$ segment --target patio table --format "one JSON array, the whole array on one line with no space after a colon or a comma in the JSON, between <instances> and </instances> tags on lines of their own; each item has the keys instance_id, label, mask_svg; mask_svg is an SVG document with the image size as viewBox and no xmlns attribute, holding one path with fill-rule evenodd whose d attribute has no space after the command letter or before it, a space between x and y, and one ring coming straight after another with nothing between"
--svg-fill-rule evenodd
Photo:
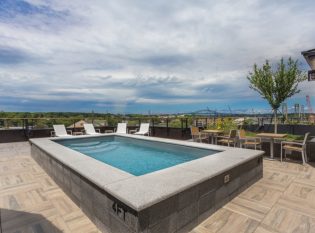
<instances>
[{"instance_id":1,"label":"patio table","mask_svg":"<svg viewBox=\"0 0 315 233\"><path fill-rule=\"evenodd\" d=\"M205 133L209 135L210 137L211 135L211 144L214 144L214 137L224 132L223 130L203 130L202 133ZM217 143L217 138L215 143L216 145Z\"/></svg>"},{"instance_id":2,"label":"patio table","mask_svg":"<svg viewBox=\"0 0 315 233\"><path fill-rule=\"evenodd\" d=\"M269 133L260 133L256 135L257 137L266 138L270 139L270 159L274 159L274 139L276 139L283 138L287 136L287 134L283 134Z\"/></svg>"}]
</instances>

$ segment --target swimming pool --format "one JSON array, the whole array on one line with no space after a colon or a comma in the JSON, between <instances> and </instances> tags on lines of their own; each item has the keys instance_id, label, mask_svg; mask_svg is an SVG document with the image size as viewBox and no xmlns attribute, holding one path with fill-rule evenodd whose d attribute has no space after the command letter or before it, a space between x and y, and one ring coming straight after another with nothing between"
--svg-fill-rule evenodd
<instances>
[{"instance_id":1,"label":"swimming pool","mask_svg":"<svg viewBox=\"0 0 315 233\"><path fill-rule=\"evenodd\" d=\"M148 232L161 232L165 233L188 232L199 223L203 221L229 200L263 176L262 159L263 151L253 150L160 138L131 135L113 134L93 136L80 136L65 138L42 138L30 139L32 156L39 164L96 225L102 231L114 233L119 232L133 233ZM106 152L110 152L109 158L104 159Z\"/></svg>"},{"instance_id":2,"label":"swimming pool","mask_svg":"<svg viewBox=\"0 0 315 233\"><path fill-rule=\"evenodd\" d=\"M139 140L132 140L118 136L111 136L111 137L74 140L60 140L55 142L86 155L136 176L142 175L167 168L207 156L218 152L217 150L203 149L184 146L171 144L163 144L156 142L146 142Z\"/></svg>"}]
</instances>

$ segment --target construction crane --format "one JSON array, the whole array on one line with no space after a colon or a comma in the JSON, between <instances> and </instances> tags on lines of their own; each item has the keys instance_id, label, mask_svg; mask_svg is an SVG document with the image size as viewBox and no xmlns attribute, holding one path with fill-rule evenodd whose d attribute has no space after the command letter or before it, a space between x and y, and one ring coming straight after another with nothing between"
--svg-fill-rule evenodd
<instances>
[{"instance_id":1,"label":"construction crane","mask_svg":"<svg viewBox=\"0 0 315 233\"><path fill-rule=\"evenodd\" d=\"M232 115L232 110L229 104L228 106L228 110L229 108L230 115Z\"/></svg>"},{"instance_id":2,"label":"construction crane","mask_svg":"<svg viewBox=\"0 0 315 233\"><path fill-rule=\"evenodd\" d=\"M310 96L308 95L306 95L306 102L308 110L308 111L311 115L313 112L312 106L311 103Z\"/></svg>"}]
</instances>

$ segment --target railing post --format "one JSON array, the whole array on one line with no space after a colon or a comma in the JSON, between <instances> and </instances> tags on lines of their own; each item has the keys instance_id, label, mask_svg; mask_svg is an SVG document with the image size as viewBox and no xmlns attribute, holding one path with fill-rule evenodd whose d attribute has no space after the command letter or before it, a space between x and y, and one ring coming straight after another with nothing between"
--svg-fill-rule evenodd
<instances>
[{"instance_id":1,"label":"railing post","mask_svg":"<svg viewBox=\"0 0 315 233\"><path fill-rule=\"evenodd\" d=\"M166 125L167 137L169 136L169 120L167 117L166 121Z\"/></svg>"},{"instance_id":2,"label":"railing post","mask_svg":"<svg viewBox=\"0 0 315 233\"><path fill-rule=\"evenodd\" d=\"M183 119L181 117L181 135L182 139L184 135L183 123Z\"/></svg>"},{"instance_id":3,"label":"railing post","mask_svg":"<svg viewBox=\"0 0 315 233\"><path fill-rule=\"evenodd\" d=\"M151 119L152 123L152 136L155 136L155 130L154 119Z\"/></svg>"},{"instance_id":4,"label":"railing post","mask_svg":"<svg viewBox=\"0 0 315 233\"><path fill-rule=\"evenodd\" d=\"M28 119L24 119L25 121L25 131L24 129L25 134L24 132L26 138L28 139L29 138L28 135L28 130L29 126L28 123Z\"/></svg>"},{"instance_id":5,"label":"railing post","mask_svg":"<svg viewBox=\"0 0 315 233\"><path fill-rule=\"evenodd\" d=\"M76 120L74 118L73 123L73 132L75 132L75 128Z\"/></svg>"}]
</instances>

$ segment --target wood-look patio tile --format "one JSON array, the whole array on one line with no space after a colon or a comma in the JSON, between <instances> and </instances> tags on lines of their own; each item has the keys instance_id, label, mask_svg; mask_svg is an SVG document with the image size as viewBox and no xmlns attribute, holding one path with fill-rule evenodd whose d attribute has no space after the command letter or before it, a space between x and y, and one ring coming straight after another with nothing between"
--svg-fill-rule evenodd
<instances>
[{"instance_id":1,"label":"wood-look patio tile","mask_svg":"<svg viewBox=\"0 0 315 233\"><path fill-rule=\"evenodd\" d=\"M280 172L285 172L289 173L293 175L297 175L301 172L306 170L307 168L300 163L288 162L282 162L275 160L270 160L266 159L265 161L264 159L264 169L267 170L271 169L276 170Z\"/></svg>"},{"instance_id":2,"label":"wood-look patio tile","mask_svg":"<svg viewBox=\"0 0 315 233\"><path fill-rule=\"evenodd\" d=\"M264 177L244 191L191 231L191 233L237 233L241 232L270 233L308 233L315 232L314 226L315 222L315 164L304 165L298 163L264 160ZM32 232L80 232L85 233L99 232L96 227L35 161L30 156L29 143L10 143L8 144L0 144L0 207L1 221L3 233Z\"/></svg>"},{"instance_id":3,"label":"wood-look patio tile","mask_svg":"<svg viewBox=\"0 0 315 233\"><path fill-rule=\"evenodd\" d=\"M277 232L281 232L304 233L310 233L315 232L315 218L302 214L298 212L293 209L286 207L282 205L276 204L263 220L262 225Z\"/></svg>"},{"instance_id":4,"label":"wood-look patio tile","mask_svg":"<svg viewBox=\"0 0 315 233\"><path fill-rule=\"evenodd\" d=\"M233 200L226 204L224 208L225 208L232 211L236 213L239 213L250 218L255 220L259 222L262 221L265 216L270 209L270 208L263 205L258 204L251 200L242 198L243 197L237 197L233 199Z\"/></svg>"},{"instance_id":5,"label":"wood-look patio tile","mask_svg":"<svg viewBox=\"0 0 315 233\"><path fill-rule=\"evenodd\" d=\"M272 188L267 187L259 183L250 187L238 196L242 198L243 198L268 208L271 208L278 200L282 194L282 192Z\"/></svg>"},{"instance_id":6,"label":"wood-look patio tile","mask_svg":"<svg viewBox=\"0 0 315 233\"><path fill-rule=\"evenodd\" d=\"M212 231L211 230L206 228L202 225L200 225L191 231L189 232L192 233L216 233Z\"/></svg>"},{"instance_id":7,"label":"wood-look patio tile","mask_svg":"<svg viewBox=\"0 0 315 233\"><path fill-rule=\"evenodd\" d=\"M278 171L275 169L265 169L264 172L263 177L264 178L259 181L256 183L265 187L274 189L275 190L282 191L282 192L292 183L296 176L287 172L282 172Z\"/></svg>"},{"instance_id":8,"label":"wood-look patio tile","mask_svg":"<svg viewBox=\"0 0 315 233\"><path fill-rule=\"evenodd\" d=\"M309 185L293 182L285 192L281 199L280 199L278 203L283 206L287 207L301 213L309 216L315 218L315 187Z\"/></svg>"},{"instance_id":9,"label":"wood-look patio tile","mask_svg":"<svg viewBox=\"0 0 315 233\"><path fill-rule=\"evenodd\" d=\"M221 233L232 232L237 232L250 233L255 231L259 224L259 222L244 215L237 213L236 213L225 208L221 208L221 209L217 211L217 212L202 223L203 228L209 230L209 232Z\"/></svg>"},{"instance_id":10,"label":"wood-look patio tile","mask_svg":"<svg viewBox=\"0 0 315 233\"><path fill-rule=\"evenodd\" d=\"M271 229L269 228L271 227L261 225L260 224L254 232L255 233L279 233L279 231L275 231Z\"/></svg>"}]
</instances>

